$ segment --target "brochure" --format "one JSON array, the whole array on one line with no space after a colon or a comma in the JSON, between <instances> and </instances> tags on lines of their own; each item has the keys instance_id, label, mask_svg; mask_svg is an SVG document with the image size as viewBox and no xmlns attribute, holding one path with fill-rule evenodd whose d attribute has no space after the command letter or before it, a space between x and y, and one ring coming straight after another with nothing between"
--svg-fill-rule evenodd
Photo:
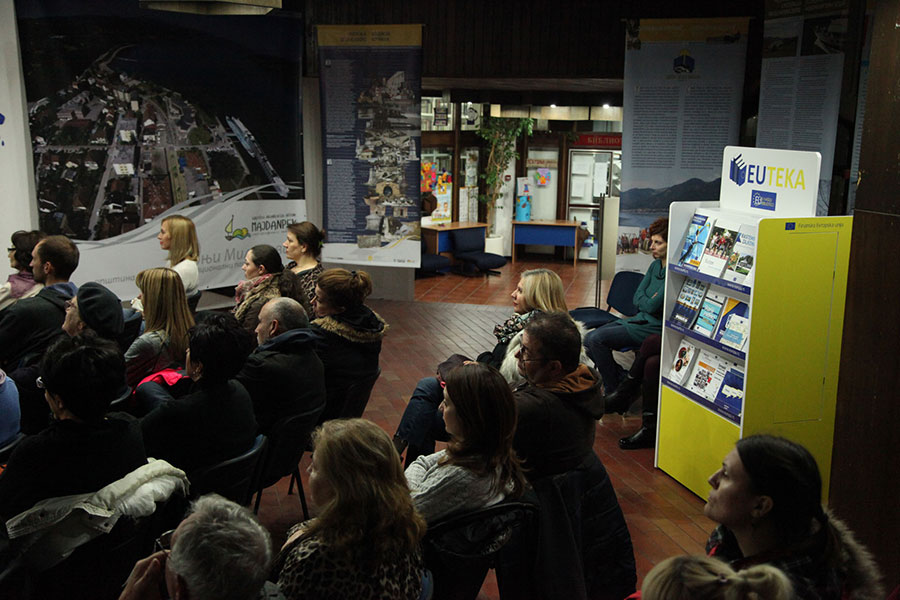
<instances>
[{"instance_id":1,"label":"brochure","mask_svg":"<svg viewBox=\"0 0 900 600\"><path fill-rule=\"evenodd\" d=\"M680 385L684 384L687 375L690 371L693 360L696 353L696 346L686 339L682 339L676 352L674 360L668 375L668 379Z\"/></svg>"},{"instance_id":2,"label":"brochure","mask_svg":"<svg viewBox=\"0 0 900 600\"><path fill-rule=\"evenodd\" d=\"M715 403L725 407L733 414L738 415L742 415L742 408L744 393L744 371L736 364L732 364L727 369L714 401Z\"/></svg>"},{"instance_id":3,"label":"brochure","mask_svg":"<svg viewBox=\"0 0 900 600\"><path fill-rule=\"evenodd\" d=\"M747 285L753 280L748 280L748 276L752 270L755 260L757 229L756 225L742 224L740 228L737 239L731 252L725 272L722 277L727 280Z\"/></svg>"},{"instance_id":4,"label":"brochure","mask_svg":"<svg viewBox=\"0 0 900 600\"><path fill-rule=\"evenodd\" d=\"M688 228L681 252L679 256L678 264L690 268L695 268L699 267L703 253L705 247L709 238L711 230L715 220L708 212L697 209Z\"/></svg>"},{"instance_id":5,"label":"brochure","mask_svg":"<svg viewBox=\"0 0 900 600\"><path fill-rule=\"evenodd\" d=\"M721 277L727 265L739 233L740 223L731 221L720 217L716 221L703 253L699 268L699 272L715 277Z\"/></svg>"},{"instance_id":6,"label":"brochure","mask_svg":"<svg viewBox=\"0 0 900 600\"><path fill-rule=\"evenodd\" d=\"M714 399L725 374L728 362L709 350L699 349L697 360L688 382L688 390L710 401Z\"/></svg>"},{"instance_id":7,"label":"brochure","mask_svg":"<svg viewBox=\"0 0 900 600\"><path fill-rule=\"evenodd\" d=\"M672 312L670 319L688 328L692 326L697 315L702 301L709 287L709 284L688 277L684 282Z\"/></svg>"},{"instance_id":8,"label":"brochure","mask_svg":"<svg viewBox=\"0 0 900 600\"><path fill-rule=\"evenodd\" d=\"M695 322L692 327L693 330L708 337L712 337L715 331L725 302L727 297L721 294L708 292L702 302Z\"/></svg>"},{"instance_id":9,"label":"brochure","mask_svg":"<svg viewBox=\"0 0 900 600\"><path fill-rule=\"evenodd\" d=\"M714 339L722 344L741 351L749 335L749 308L747 304L734 298L727 298L722 311L718 326L715 332Z\"/></svg>"}]
</instances>

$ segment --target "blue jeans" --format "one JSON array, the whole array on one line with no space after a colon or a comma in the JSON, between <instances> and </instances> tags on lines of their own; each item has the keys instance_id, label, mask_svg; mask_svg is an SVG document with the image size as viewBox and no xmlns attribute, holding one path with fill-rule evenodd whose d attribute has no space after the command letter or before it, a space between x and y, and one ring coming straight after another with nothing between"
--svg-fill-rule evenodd
<instances>
[{"instance_id":1,"label":"blue jeans","mask_svg":"<svg viewBox=\"0 0 900 600\"><path fill-rule=\"evenodd\" d=\"M605 395L614 391L625 374L625 370L614 361L612 350L620 350L638 345L630 335L620 320L603 325L589 332L584 339L584 345L588 356L594 363L601 376Z\"/></svg>"},{"instance_id":2,"label":"blue jeans","mask_svg":"<svg viewBox=\"0 0 900 600\"><path fill-rule=\"evenodd\" d=\"M446 441L450 438L446 431L442 414L438 409L443 397L443 390L436 377L427 377L419 381L410 399L402 417L395 436L405 440L408 444L406 456L406 465L411 464L418 456L432 454L435 450L435 440Z\"/></svg>"}]
</instances>

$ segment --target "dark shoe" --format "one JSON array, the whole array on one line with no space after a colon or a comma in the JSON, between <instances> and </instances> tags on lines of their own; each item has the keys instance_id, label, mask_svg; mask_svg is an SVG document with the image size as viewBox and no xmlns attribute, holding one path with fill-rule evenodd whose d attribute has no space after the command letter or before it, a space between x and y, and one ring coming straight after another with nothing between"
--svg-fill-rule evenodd
<instances>
[{"instance_id":1,"label":"dark shoe","mask_svg":"<svg viewBox=\"0 0 900 600\"><path fill-rule=\"evenodd\" d=\"M640 388L640 380L627 376L621 380L615 391L605 397L605 412L624 414L636 398Z\"/></svg>"},{"instance_id":2,"label":"dark shoe","mask_svg":"<svg viewBox=\"0 0 900 600\"><path fill-rule=\"evenodd\" d=\"M655 431L642 426L638 431L630 436L619 439L619 445L621 449L628 450L646 448L654 448L656 440Z\"/></svg>"}]
</instances>

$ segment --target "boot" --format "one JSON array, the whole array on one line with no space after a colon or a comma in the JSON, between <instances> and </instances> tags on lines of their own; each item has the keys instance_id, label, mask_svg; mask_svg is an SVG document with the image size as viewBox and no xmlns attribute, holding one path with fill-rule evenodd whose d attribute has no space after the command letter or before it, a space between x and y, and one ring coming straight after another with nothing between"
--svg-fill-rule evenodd
<instances>
[{"instance_id":1,"label":"boot","mask_svg":"<svg viewBox=\"0 0 900 600\"><path fill-rule=\"evenodd\" d=\"M640 381L628 374L620 382L616 389L610 394L605 397L605 412L623 414L627 411L631 404L637 398L637 393L640 387Z\"/></svg>"},{"instance_id":2,"label":"boot","mask_svg":"<svg viewBox=\"0 0 900 600\"><path fill-rule=\"evenodd\" d=\"M629 450L645 448L652 448L655 446L656 438L655 428L649 428L643 425L638 431L630 436L624 437L619 440L619 447L624 450Z\"/></svg>"}]
</instances>

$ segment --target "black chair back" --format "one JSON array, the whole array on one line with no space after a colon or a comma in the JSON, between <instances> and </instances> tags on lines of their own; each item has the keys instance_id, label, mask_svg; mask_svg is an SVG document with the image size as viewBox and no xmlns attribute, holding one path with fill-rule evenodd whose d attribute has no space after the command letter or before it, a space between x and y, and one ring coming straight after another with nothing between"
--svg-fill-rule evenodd
<instances>
[{"instance_id":1,"label":"black chair back","mask_svg":"<svg viewBox=\"0 0 900 600\"><path fill-rule=\"evenodd\" d=\"M634 316L639 310L633 305L633 298L636 291L644 277L642 273L630 271L621 271L614 276L607 298L607 302L608 306L627 316Z\"/></svg>"},{"instance_id":2,"label":"black chair back","mask_svg":"<svg viewBox=\"0 0 900 600\"><path fill-rule=\"evenodd\" d=\"M319 424L335 418L356 418L361 417L368 403L373 388L381 373L380 366L375 373L368 377L351 382L347 387L326 389L326 406L318 420Z\"/></svg>"},{"instance_id":3,"label":"black chair back","mask_svg":"<svg viewBox=\"0 0 900 600\"><path fill-rule=\"evenodd\" d=\"M285 419L274 426L269 434L268 449L262 463L260 479L257 489L261 490L276 483L283 477L291 474L296 467L307 447L312 432L316 426L323 407L318 406L311 410Z\"/></svg>"},{"instance_id":4,"label":"black chair back","mask_svg":"<svg viewBox=\"0 0 900 600\"><path fill-rule=\"evenodd\" d=\"M256 437L252 447L241 455L221 462L217 464L197 471L189 476L191 484L191 497L196 498L208 493L216 493L242 505L248 505L250 501L258 475L258 467L265 450L267 438L261 434Z\"/></svg>"}]
</instances>

